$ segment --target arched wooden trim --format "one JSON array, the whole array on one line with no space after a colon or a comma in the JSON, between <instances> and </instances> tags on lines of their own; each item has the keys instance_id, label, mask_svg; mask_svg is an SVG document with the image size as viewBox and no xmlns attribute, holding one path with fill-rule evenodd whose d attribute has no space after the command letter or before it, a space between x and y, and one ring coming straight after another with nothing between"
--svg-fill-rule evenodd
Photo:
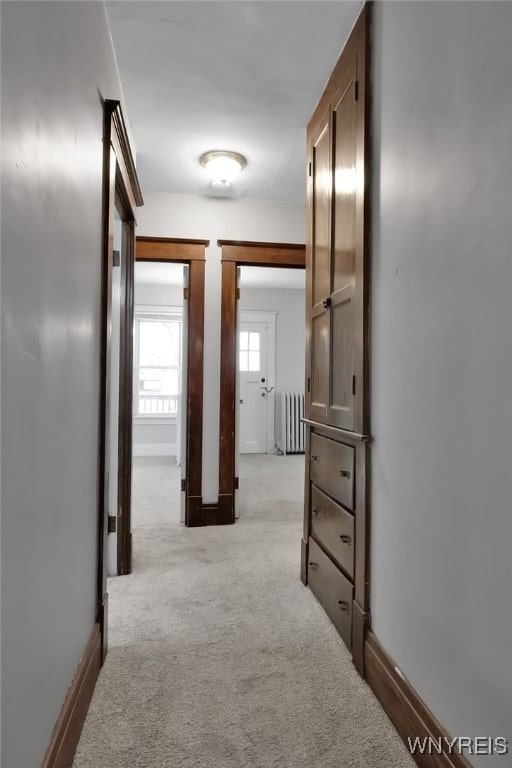
<instances>
[{"instance_id":1,"label":"arched wooden trim","mask_svg":"<svg viewBox=\"0 0 512 768\"><path fill-rule=\"evenodd\" d=\"M106 480L109 462L108 431L110 400L111 314L114 225L114 212L117 200L126 234L125 262L122 269L121 298L120 382L119 428L119 464L118 487L119 501L124 514L117 518L118 554L118 572L122 574L131 572L131 460L132 438L132 376L133 278L135 251L135 207L144 204L120 102L115 100L105 100L103 106L102 254L102 269L99 420L98 466L98 536L97 589L97 621L100 625L101 635L102 662L106 654L108 642L107 607L108 603L107 586L108 488Z\"/></svg>"},{"instance_id":2,"label":"arched wooden trim","mask_svg":"<svg viewBox=\"0 0 512 768\"><path fill-rule=\"evenodd\" d=\"M219 475L219 497L218 504L212 524L235 523L234 497L237 480L235 476L235 456L236 436L235 431L236 397L236 338L237 266L259 266L289 268L305 268L305 245L218 240L218 244L222 249L221 351L220 388Z\"/></svg>"},{"instance_id":3,"label":"arched wooden trim","mask_svg":"<svg viewBox=\"0 0 512 768\"><path fill-rule=\"evenodd\" d=\"M189 264L188 309L188 343L187 406L186 475L186 498L185 525L189 527L205 525L202 497L202 447L203 425L204 335L205 263L205 249L210 242L206 240L190 240L167 238L136 237L136 260L147 262L168 262Z\"/></svg>"}]
</instances>

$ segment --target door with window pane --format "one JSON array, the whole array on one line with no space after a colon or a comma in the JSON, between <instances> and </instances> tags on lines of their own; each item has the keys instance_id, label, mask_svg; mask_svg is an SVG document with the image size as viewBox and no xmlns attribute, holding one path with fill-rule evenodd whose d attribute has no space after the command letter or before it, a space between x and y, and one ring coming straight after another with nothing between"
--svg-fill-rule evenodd
<instances>
[{"instance_id":1,"label":"door with window pane","mask_svg":"<svg viewBox=\"0 0 512 768\"><path fill-rule=\"evenodd\" d=\"M267 368L268 324L260 322L245 322L240 323L240 330L238 335L239 389L240 408L239 413L239 447L240 453L267 453L267 412L268 394L266 390L267 384Z\"/></svg>"}]
</instances>

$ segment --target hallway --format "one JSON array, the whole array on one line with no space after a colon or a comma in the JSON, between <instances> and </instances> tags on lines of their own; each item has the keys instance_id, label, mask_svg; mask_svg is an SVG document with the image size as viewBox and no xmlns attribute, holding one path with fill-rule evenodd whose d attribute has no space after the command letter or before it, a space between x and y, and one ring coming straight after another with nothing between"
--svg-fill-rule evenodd
<instances>
[{"instance_id":1,"label":"hallway","mask_svg":"<svg viewBox=\"0 0 512 768\"><path fill-rule=\"evenodd\" d=\"M235 526L189 529L165 519L161 489L164 461L137 460L134 481L134 574L110 580L110 649L93 698L74 762L74 768L241 768L252 765L261 768L404 768L415 764L371 692L354 671L348 651L315 598L299 581L299 563L303 489L303 456L243 456L241 459L241 518ZM149 500L143 488L152 487Z\"/></svg>"}]
</instances>

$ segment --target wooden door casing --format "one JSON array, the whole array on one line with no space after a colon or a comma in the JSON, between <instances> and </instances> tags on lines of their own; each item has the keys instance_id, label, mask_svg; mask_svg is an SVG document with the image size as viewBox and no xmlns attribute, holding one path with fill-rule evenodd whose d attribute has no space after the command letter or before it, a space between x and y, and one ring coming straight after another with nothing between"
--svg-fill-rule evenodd
<instances>
[{"instance_id":1,"label":"wooden door casing","mask_svg":"<svg viewBox=\"0 0 512 768\"><path fill-rule=\"evenodd\" d=\"M235 477L236 433L236 345L237 323L237 266L255 266L297 268L306 268L305 245L248 241L217 240L217 244L222 248L221 329L220 414L219 443L219 495L217 507L212 510L212 517L209 524L235 523L235 491L239 479Z\"/></svg>"},{"instance_id":2,"label":"wooden door casing","mask_svg":"<svg viewBox=\"0 0 512 768\"><path fill-rule=\"evenodd\" d=\"M202 448L203 426L204 310L205 282L205 250L210 242L206 240L137 236L136 241L136 260L148 262L169 262L189 265L188 307L187 362L186 435L186 441L182 449L186 452L185 505L185 526L196 527L207 524L205 520L209 514L202 499Z\"/></svg>"},{"instance_id":3,"label":"wooden door casing","mask_svg":"<svg viewBox=\"0 0 512 768\"><path fill-rule=\"evenodd\" d=\"M120 573L128 572L131 567L131 544L130 519L131 483L130 475L132 430L131 397L132 384L130 339L133 322L133 275L135 208L144 204L120 102L116 100L104 100L103 105L102 235L101 333L100 354L99 429L98 454L98 548L97 571L97 621L100 626L101 640L101 660L103 664L108 647L107 543L108 529L108 479L109 457L110 383L113 248L114 228L114 208L118 207L126 234L125 254L126 260L121 283L120 390L129 394L127 402L120 404L119 427L118 500L123 509L123 518L118 535L118 564L121 568Z\"/></svg>"}]
</instances>

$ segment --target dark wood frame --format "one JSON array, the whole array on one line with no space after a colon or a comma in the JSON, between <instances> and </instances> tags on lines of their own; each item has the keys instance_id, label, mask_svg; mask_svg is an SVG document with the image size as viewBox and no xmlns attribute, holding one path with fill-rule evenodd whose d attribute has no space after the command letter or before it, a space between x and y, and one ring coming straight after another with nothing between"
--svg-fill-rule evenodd
<instances>
[{"instance_id":1,"label":"dark wood frame","mask_svg":"<svg viewBox=\"0 0 512 768\"><path fill-rule=\"evenodd\" d=\"M355 56L357 60L357 100L364 106L357 118L357 165L364 170L364 184L358 188L356 204L358 212L357 235L357 281L362 291L354 297L357 304L355 333L357 341L355 374L358 386L354 410L354 432L313 421L307 423L307 452L309 448L311 431L338 439L354 446L356 453L356 474L355 478L357 506L355 511L356 525L354 596L352 620L352 652L354 664L361 676L365 676L365 657L364 650L365 636L370 623L370 396L369 382L370 370L369 321L370 316L371 170L371 33L372 3L366 3L331 75L308 126L308 163L311 170L313 160L312 149L314 138L331 114L342 95L341 77L347 58ZM308 542L311 533L309 465L306 461L304 532L301 544L301 580L307 585ZM309 214L307 228L307 251L308 277L311 275L313 228L312 206L313 202L313 183L309 175L307 191ZM311 378L311 340L308 330L311 326L312 284L308 278L307 292L306 377ZM331 201L331 216L335 202L333 194Z\"/></svg>"},{"instance_id":2,"label":"dark wood frame","mask_svg":"<svg viewBox=\"0 0 512 768\"><path fill-rule=\"evenodd\" d=\"M439 754L435 752L422 754L418 752L413 757L419 768L471 768L469 761L459 752L454 749L450 755L447 745L452 742L452 738L430 710L406 678L399 674L395 663L383 648L373 632L369 630L365 642L365 664L367 681L404 742L408 746L407 739L426 738L440 739L444 750Z\"/></svg>"},{"instance_id":3,"label":"dark wood frame","mask_svg":"<svg viewBox=\"0 0 512 768\"><path fill-rule=\"evenodd\" d=\"M203 418L204 340L205 253L210 240L145 237L136 237L136 260L148 262L168 262L189 264L188 308L187 399L186 420L187 418L186 441L186 474L185 487L186 493L185 526L192 527L206 525L209 513L202 501L202 452Z\"/></svg>"},{"instance_id":4,"label":"dark wood frame","mask_svg":"<svg viewBox=\"0 0 512 768\"><path fill-rule=\"evenodd\" d=\"M214 511L211 524L231 524L235 522L235 452L236 442L235 425L236 403L236 342L237 266L257 266L289 268L306 268L305 245L244 241L217 240L222 250L221 260L222 266L221 335L220 407L219 458L219 494L217 507Z\"/></svg>"},{"instance_id":5,"label":"dark wood frame","mask_svg":"<svg viewBox=\"0 0 512 768\"><path fill-rule=\"evenodd\" d=\"M49 744L39 768L68 768L72 765L73 760L101 666L101 637L100 626L96 623L93 628L86 647L78 665L74 676L64 701L58 718L51 735Z\"/></svg>"},{"instance_id":6,"label":"dark wood frame","mask_svg":"<svg viewBox=\"0 0 512 768\"><path fill-rule=\"evenodd\" d=\"M131 537L130 528L132 416L132 361L133 284L135 208L142 205L143 201L120 102L116 100L104 100L102 237L103 243L101 315L100 378L98 504L97 620L101 630L102 664L107 651L108 626L107 615L108 597L106 588L107 580L108 492L107 476L109 459L108 429L110 402L111 310L114 226L114 210L117 205L122 218L125 240L125 262L121 277L121 295L120 388L119 433L119 464L118 487L119 507L123 513L117 517L118 551L118 573L129 573L131 569Z\"/></svg>"}]
</instances>

